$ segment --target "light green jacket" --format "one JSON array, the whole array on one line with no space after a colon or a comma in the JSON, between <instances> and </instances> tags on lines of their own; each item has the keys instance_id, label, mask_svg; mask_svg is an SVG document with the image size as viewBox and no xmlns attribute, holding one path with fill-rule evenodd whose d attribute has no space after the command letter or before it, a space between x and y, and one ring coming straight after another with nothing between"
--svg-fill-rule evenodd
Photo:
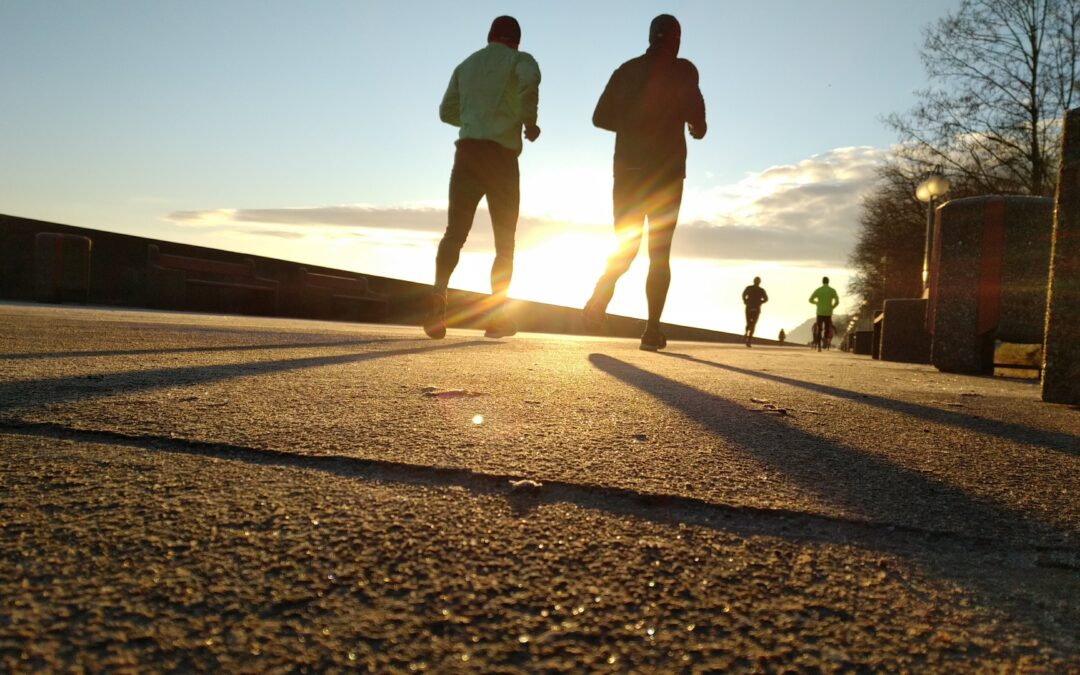
<instances>
[{"instance_id":1,"label":"light green jacket","mask_svg":"<svg viewBox=\"0 0 1080 675\"><path fill-rule=\"evenodd\" d=\"M834 308L839 304L839 300L837 292L830 286L826 285L821 285L809 298L810 303L817 304L817 316L832 316Z\"/></svg>"},{"instance_id":2,"label":"light green jacket","mask_svg":"<svg viewBox=\"0 0 1080 675\"><path fill-rule=\"evenodd\" d=\"M440 106L440 119L447 124L460 127L459 139L490 139L519 154L522 149L522 130L524 125L535 125L537 120L538 92L541 77L538 65L531 55L496 42L492 42L463 61L454 71Z\"/></svg>"}]
</instances>

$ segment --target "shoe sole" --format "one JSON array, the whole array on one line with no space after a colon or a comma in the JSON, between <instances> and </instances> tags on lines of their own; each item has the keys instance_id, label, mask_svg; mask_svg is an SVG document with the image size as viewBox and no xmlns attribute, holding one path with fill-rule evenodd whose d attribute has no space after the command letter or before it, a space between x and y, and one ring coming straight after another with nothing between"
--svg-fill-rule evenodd
<instances>
[{"instance_id":1,"label":"shoe sole","mask_svg":"<svg viewBox=\"0 0 1080 675\"><path fill-rule=\"evenodd\" d=\"M494 339L499 339L514 336L519 331L516 322L510 321L508 322L494 322L487 327L484 334L485 338Z\"/></svg>"},{"instance_id":2,"label":"shoe sole","mask_svg":"<svg viewBox=\"0 0 1080 675\"><path fill-rule=\"evenodd\" d=\"M445 314L446 302L444 298L440 299L435 295L431 295L433 304L431 314L431 318L439 318L438 322L431 322L423 324L424 333L430 338L436 340L442 339L446 336Z\"/></svg>"},{"instance_id":3,"label":"shoe sole","mask_svg":"<svg viewBox=\"0 0 1080 675\"><path fill-rule=\"evenodd\" d=\"M602 334L606 317L606 313L598 314L587 309L582 309L581 316L582 326L587 333L594 334Z\"/></svg>"}]
</instances>

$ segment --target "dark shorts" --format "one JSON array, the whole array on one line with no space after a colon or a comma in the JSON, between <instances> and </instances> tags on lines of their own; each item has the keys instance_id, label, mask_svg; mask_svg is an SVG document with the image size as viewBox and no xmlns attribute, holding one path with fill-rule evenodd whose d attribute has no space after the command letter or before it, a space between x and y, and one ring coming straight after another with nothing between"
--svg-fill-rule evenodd
<instances>
[{"instance_id":1,"label":"dark shorts","mask_svg":"<svg viewBox=\"0 0 1080 675\"><path fill-rule=\"evenodd\" d=\"M617 229L621 224L640 227L647 216L652 221L670 221L672 227L678 217L682 199L684 178L673 174L657 175L645 172L627 169L619 169L614 172L613 181L613 204L614 218Z\"/></svg>"},{"instance_id":2,"label":"dark shorts","mask_svg":"<svg viewBox=\"0 0 1080 675\"><path fill-rule=\"evenodd\" d=\"M829 337L832 331L831 315L817 315L817 319L815 325L815 330L819 331L819 334L825 337Z\"/></svg>"},{"instance_id":3,"label":"dark shorts","mask_svg":"<svg viewBox=\"0 0 1080 675\"><path fill-rule=\"evenodd\" d=\"M481 199L486 198L493 229L497 255L512 256L520 202L518 157L514 152L492 141L464 139L457 142L454 163L450 181L448 225L445 236L456 242L460 249L471 229L476 209Z\"/></svg>"}]
</instances>

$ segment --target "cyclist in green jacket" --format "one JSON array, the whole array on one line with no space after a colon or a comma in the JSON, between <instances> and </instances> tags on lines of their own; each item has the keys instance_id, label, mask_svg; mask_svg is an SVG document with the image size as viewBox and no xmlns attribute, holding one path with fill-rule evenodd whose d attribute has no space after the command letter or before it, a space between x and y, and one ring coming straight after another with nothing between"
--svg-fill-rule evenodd
<instances>
[{"instance_id":1,"label":"cyclist in green jacket","mask_svg":"<svg viewBox=\"0 0 1080 675\"><path fill-rule=\"evenodd\" d=\"M822 286L815 290L809 298L809 302L816 305L816 316L815 333L821 336L818 342L818 351L822 349L822 342L831 339L831 319L834 309L839 303L838 293L829 284L829 277L822 277Z\"/></svg>"}]
</instances>

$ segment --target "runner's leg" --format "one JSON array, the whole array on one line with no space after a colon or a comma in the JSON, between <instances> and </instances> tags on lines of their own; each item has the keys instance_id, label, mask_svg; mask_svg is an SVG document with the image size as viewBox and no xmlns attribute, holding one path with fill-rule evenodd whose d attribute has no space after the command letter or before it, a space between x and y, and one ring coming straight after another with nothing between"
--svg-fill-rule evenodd
<instances>
[{"instance_id":1,"label":"runner's leg","mask_svg":"<svg viewBox=\"0 0 1080 675\"><path fill-rule=\"evenodd\" d=\"M449 186L448 224L438 248L436 259L435 292L445 294L451 275L459 261L460 253L470 231L479 201L484 195L484 190L476 171L476 154L472 144L460 143L457 148Z\"/></svg>"},{"instance_id":2,"label":"runner's leg","mask_svg":"<svg viewBox=\"0 0 1080 675\"><path fill-rule=\"evenodd\" d=\"M670 255L673 237L680 209L683 190L683 179L680 177L660 185L650 197L648 213L648 224L649 230L648 247L650 263L646 286L649 325L658 327L665 304L671 280Z\"/></svg>"},{"instance_id":3,"label":"runner's leg","mask_svg":"<svg viewBox=\"0 0 1080 675\"><path fill-rule=\"evenodd\" d=\"M600 278L586 307L587 312L592 311L602 315L613 297L616 282L630 267L639 250L645 218L645 211L641 203L643 196L640 190L640 176L633 172L618 171L615 175L613 187L613 204L614 226L617 240L615 250L609 255L604 273Z\"/></svg>"}]
</instances>

